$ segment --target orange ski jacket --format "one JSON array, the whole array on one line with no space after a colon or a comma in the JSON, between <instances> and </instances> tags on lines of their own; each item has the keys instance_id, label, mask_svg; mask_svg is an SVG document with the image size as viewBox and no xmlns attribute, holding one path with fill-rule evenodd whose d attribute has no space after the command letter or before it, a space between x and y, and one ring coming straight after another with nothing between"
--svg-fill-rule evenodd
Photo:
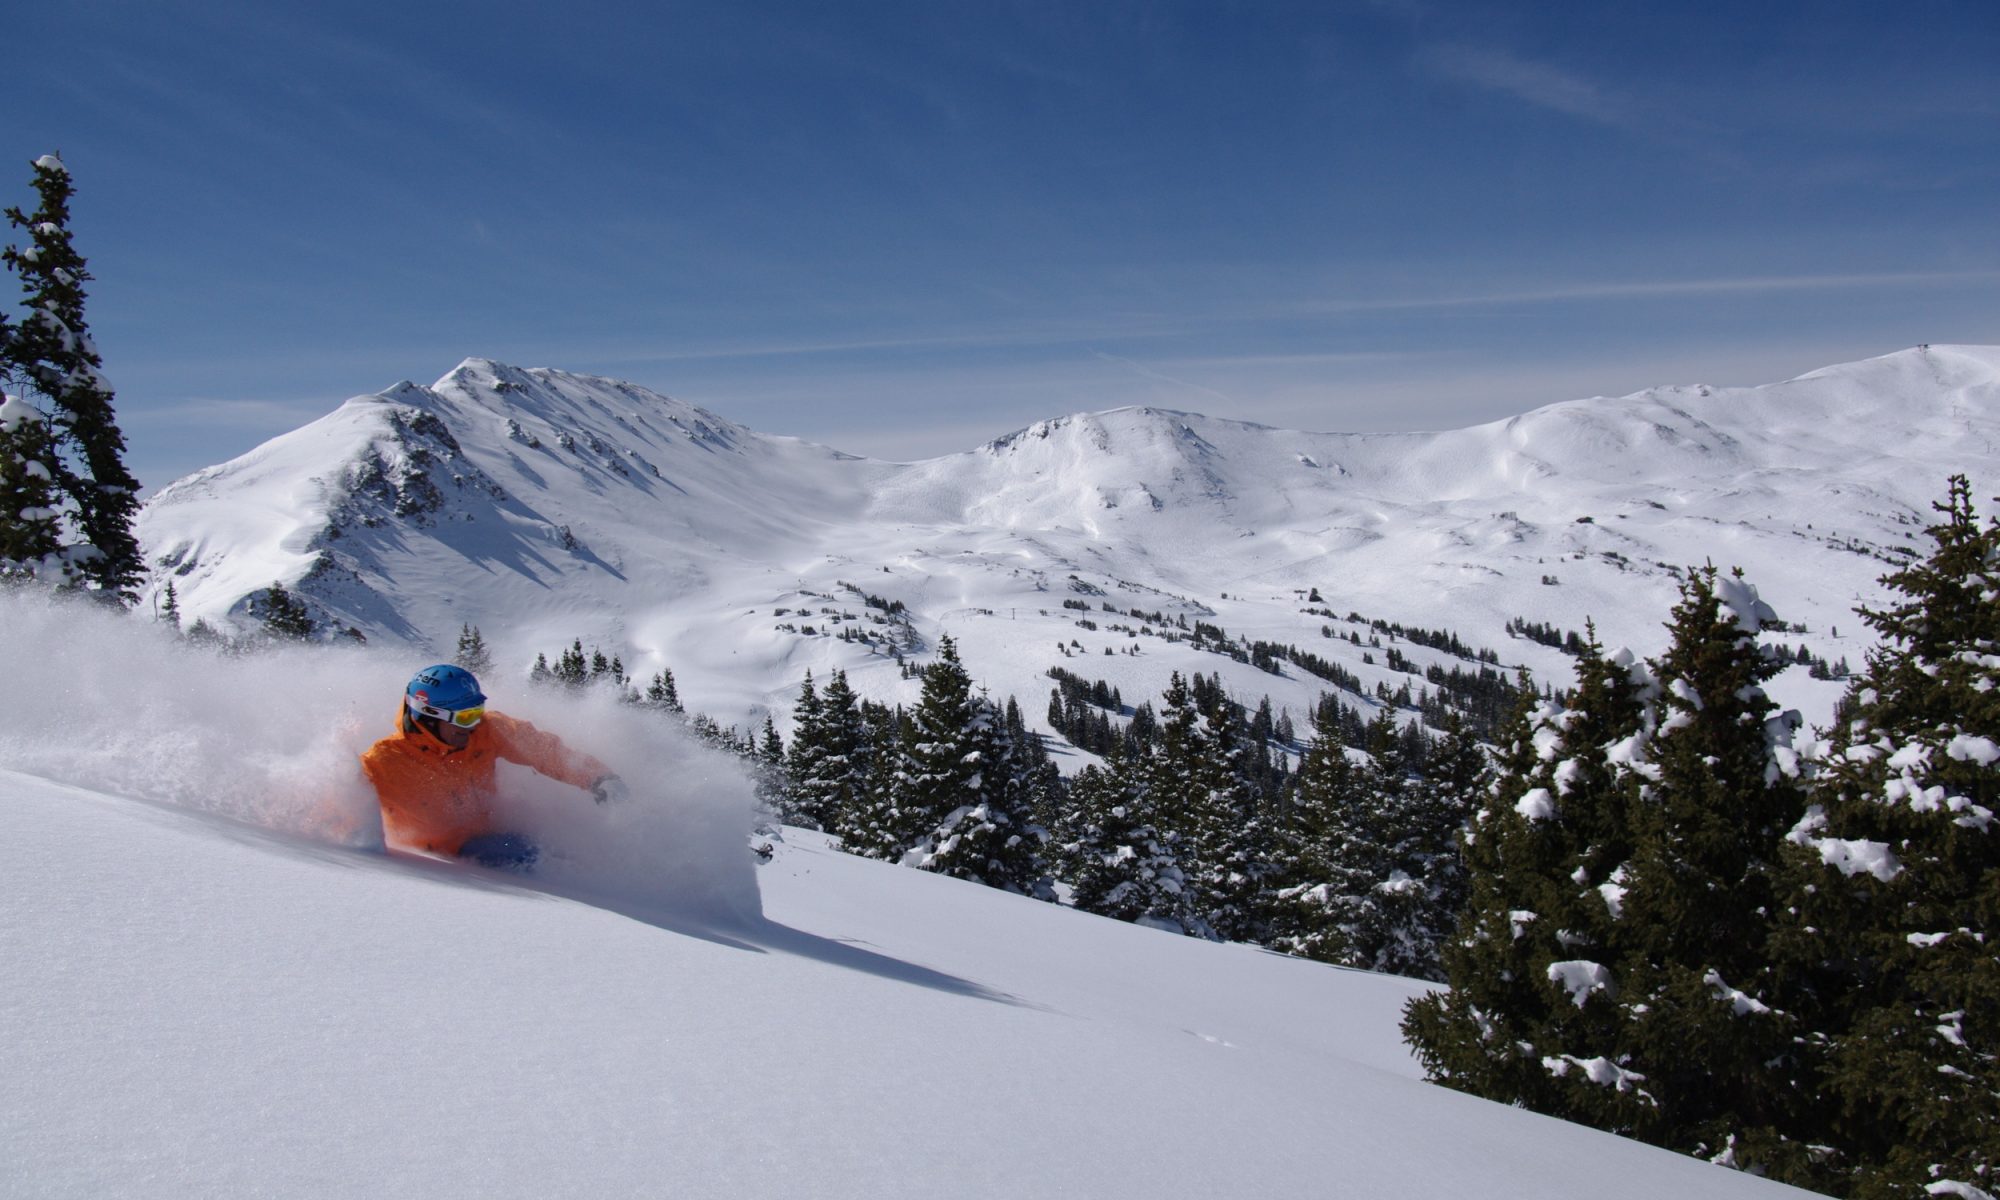
<instances>
[{"instance_id":1,"label":"orange ski jacket","mask_svg":"<svg viewBox=\"0 0 2000 1200\"><path fill-rule=\"evenodd\" d=\"M382 813L386 840L391 846L454 855L469 838L494 832L491 808L496 789L496 766L500 759L526 765L553 779L586 789L613 773L600 760L567 748L559 738L524 721L491 712L471 731L466 747L451 748L409 721L400 707L396 733L377 742L360 756L364 773L376 790Z\"/></svg>"}]
</instances>

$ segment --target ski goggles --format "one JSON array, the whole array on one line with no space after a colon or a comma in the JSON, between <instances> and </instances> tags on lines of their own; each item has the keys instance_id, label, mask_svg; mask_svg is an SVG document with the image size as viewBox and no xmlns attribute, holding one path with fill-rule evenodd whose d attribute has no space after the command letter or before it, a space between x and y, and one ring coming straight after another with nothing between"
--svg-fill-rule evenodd
<instances>
[{"instance_id":1,"label":"ski goggles","mask_svg":"<svg viewBox=\"0 0 2000 1200\"><path fill-rule=\"evenodd\" d=\"M421 715L434 718L465 729L475 728L484 719L485 709L483 704L456 710L436 707L419 701L412 697L409 703L411 709Z\"/></svg>"}]
</instances>

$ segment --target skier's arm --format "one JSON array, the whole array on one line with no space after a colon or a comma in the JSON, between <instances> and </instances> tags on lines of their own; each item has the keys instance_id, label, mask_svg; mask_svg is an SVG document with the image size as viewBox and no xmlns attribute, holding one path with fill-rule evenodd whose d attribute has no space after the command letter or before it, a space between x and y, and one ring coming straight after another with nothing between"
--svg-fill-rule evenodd
<instances>
[{"instance_id":1,"label":"skier's arm","mask_svg":"<svg viewBox=\"0 0 2000 1200\"><path fill-rule=\"evenodd\" d=\"M549 777L585 790L593 790L602 780L615 777L614 772L600 760L570 748L556 735L543 731L526 721L490 712L486 719L496 734L496 752L501 758L528 766Z\"/></svg>"}]
</instances>

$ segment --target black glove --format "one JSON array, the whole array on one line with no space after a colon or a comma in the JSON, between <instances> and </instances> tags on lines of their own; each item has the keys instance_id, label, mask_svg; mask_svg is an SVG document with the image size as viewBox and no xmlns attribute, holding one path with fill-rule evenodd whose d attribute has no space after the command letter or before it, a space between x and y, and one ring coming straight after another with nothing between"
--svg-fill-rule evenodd
<instances>
[{"instance_id":1,"label":"black glove","mask_svg":"<svg viewBox=\"0 0 2000 1200\"><path fill-rule=\"evenodd\" d=\"M608 775L596 781L591 785L590 790L596 802L600 804L611 803L621 803L630 800L630 789L621 778L615 775Z\"/></svg>"}]
</instances>

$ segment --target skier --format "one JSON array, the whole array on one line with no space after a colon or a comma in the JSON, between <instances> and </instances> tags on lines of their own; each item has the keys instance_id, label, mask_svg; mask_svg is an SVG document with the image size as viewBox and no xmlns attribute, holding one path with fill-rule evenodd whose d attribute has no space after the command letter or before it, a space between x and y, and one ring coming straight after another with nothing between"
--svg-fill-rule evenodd
<instances>
[{"instance_id":1,"label":"skier","mask_svg":"<svg viewBox=\"0 0 2000 1200\"><path fill-rule=\"evenodd\" d=\"M360 757L364 772L377 791L387 843L395 847L456 856L489 867L527 873L537 860L538 848L522 834L495 829L491 806L496 790L496 764L502 759L526 765L551 778L590 791L599 804L626 797L625 785L606 765L591 756L568 749L560 739L524 721L485 711L485 696L472 673L454 665L440 664L419 671L407 686L396 733L375 743Z\"/></svg>"}]
</instances>

